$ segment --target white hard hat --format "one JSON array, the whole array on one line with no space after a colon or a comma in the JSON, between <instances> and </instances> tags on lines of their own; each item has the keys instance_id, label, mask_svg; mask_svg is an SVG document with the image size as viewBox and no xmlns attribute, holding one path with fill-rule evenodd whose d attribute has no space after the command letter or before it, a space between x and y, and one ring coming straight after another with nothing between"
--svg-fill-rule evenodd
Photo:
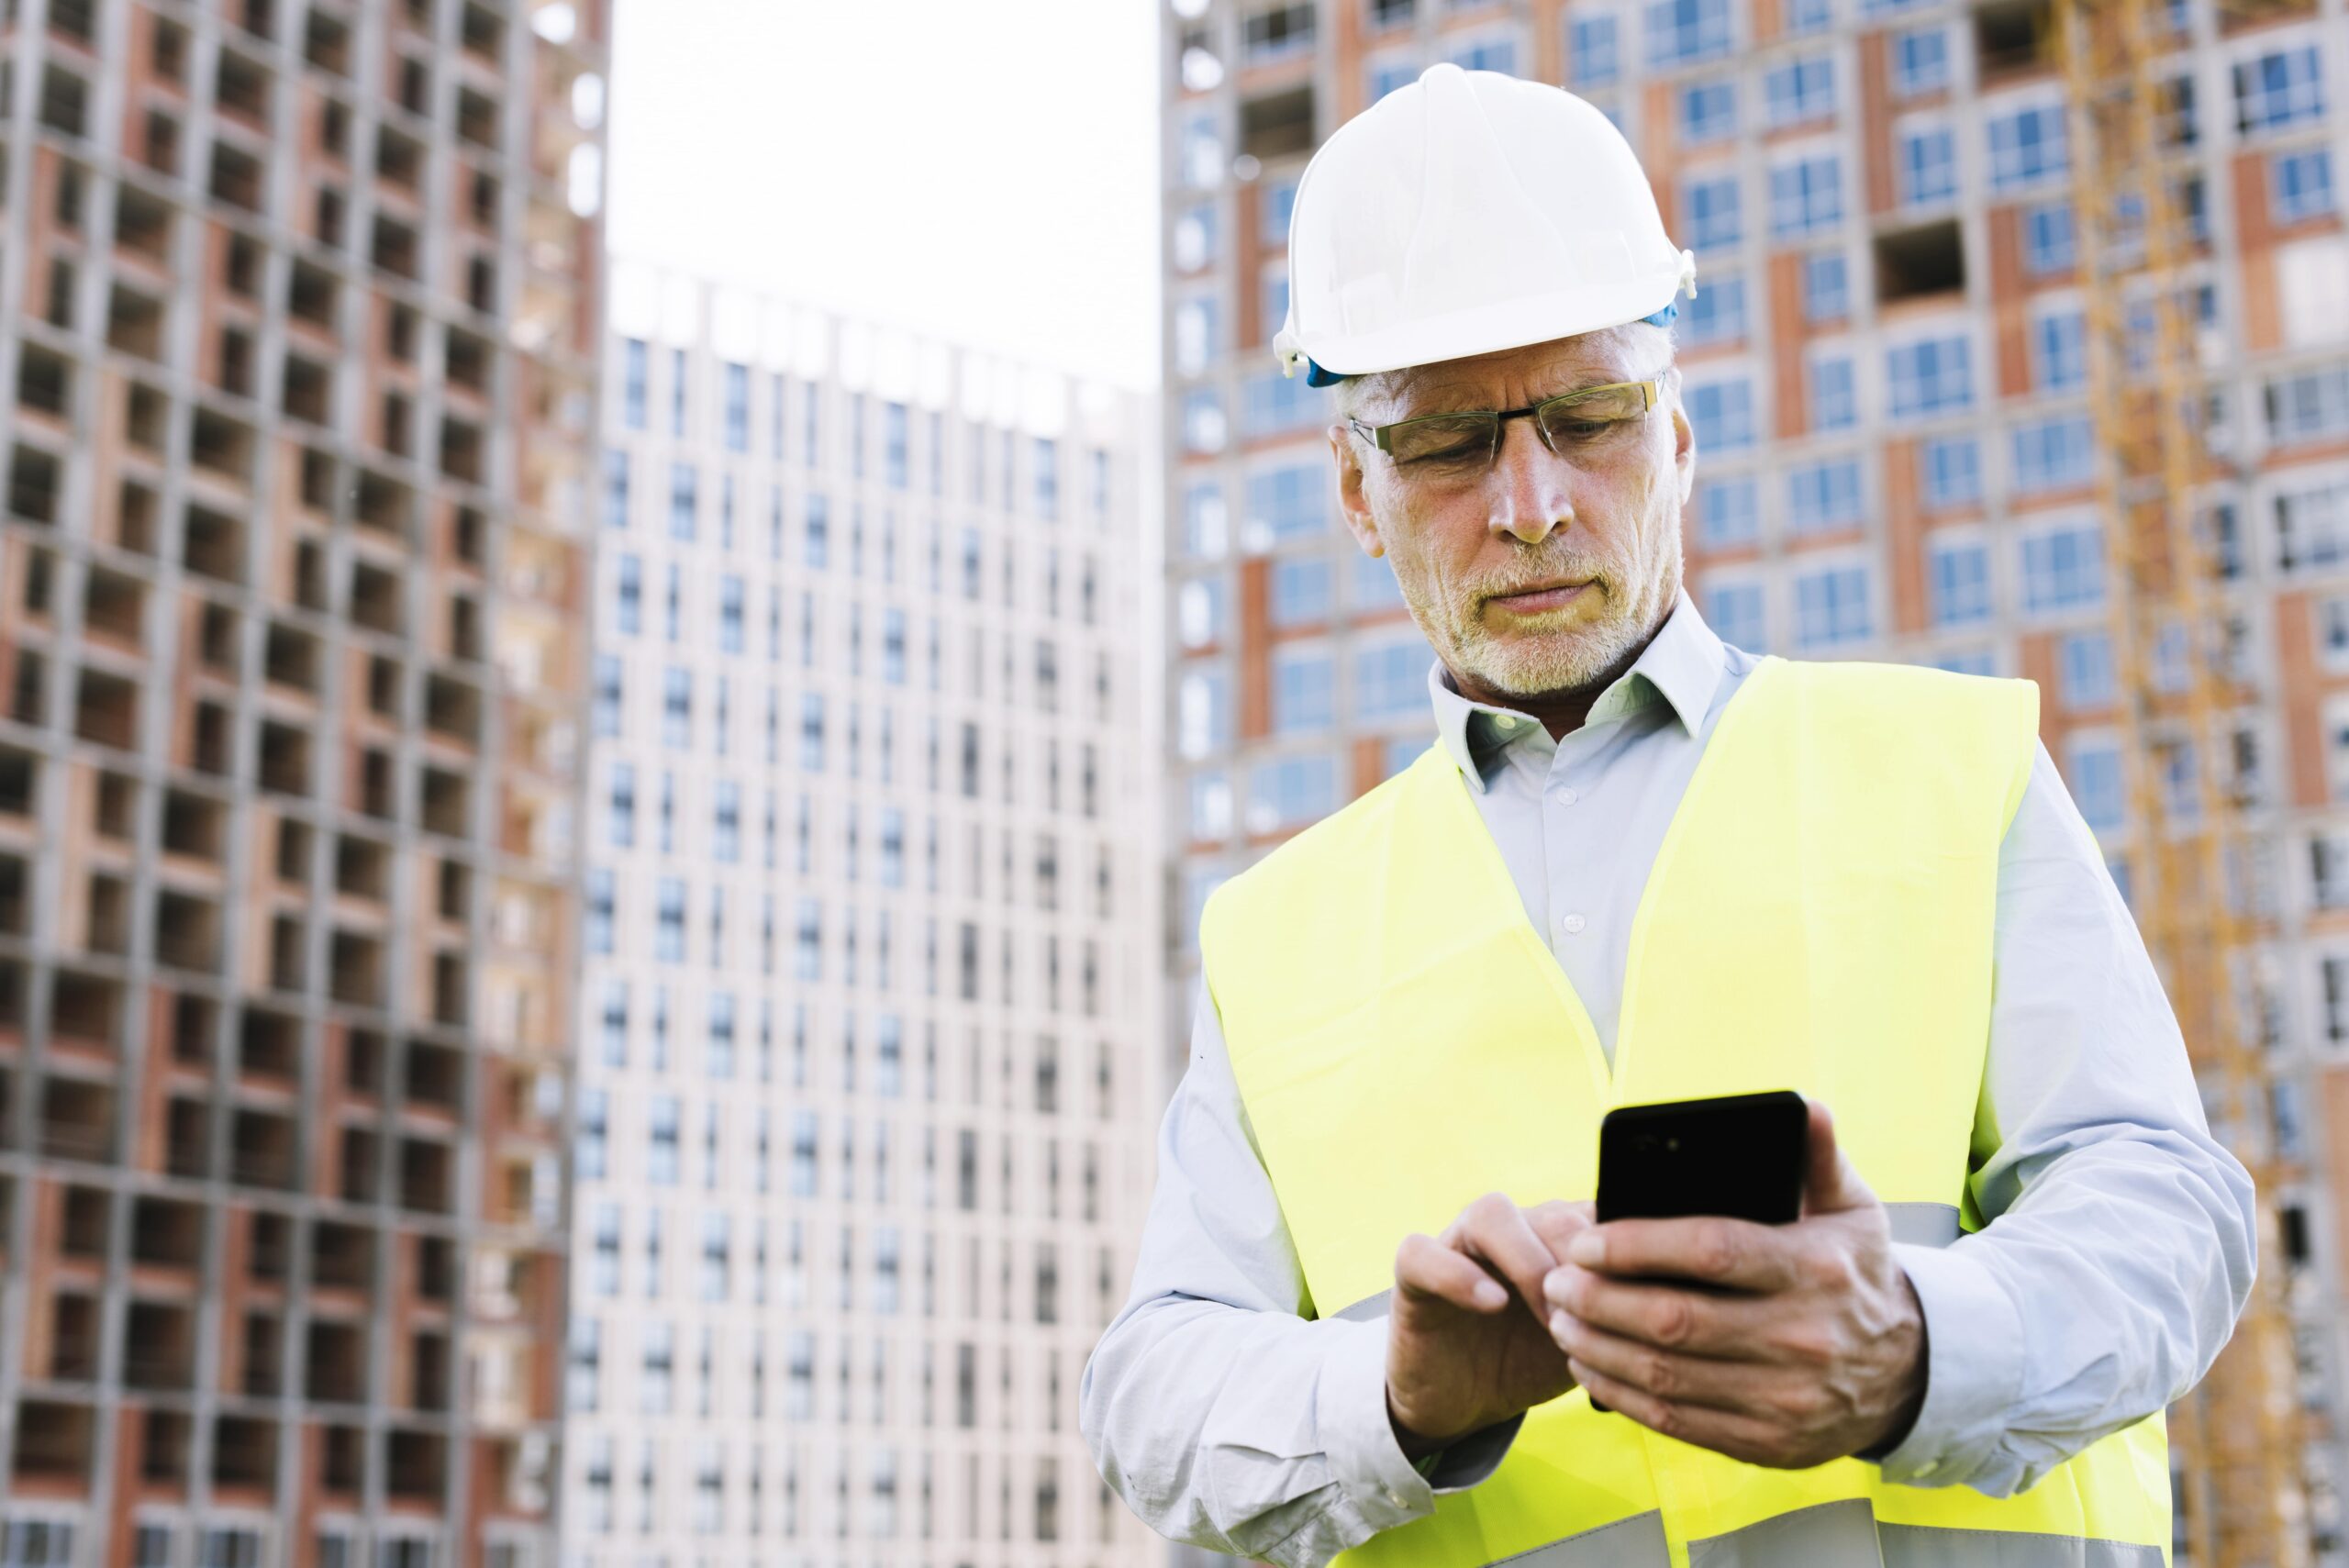
<instances>
[{"instance_id":1,"label":"white hard hat","mask_svg":"<svg viewBox=\"0 0 2349 1568\"><path fill-rule=\"evenodd\" d=\"M1695 257L1668 239L1649 182L1624 137L1598 108L1559 87L1439 62L1338 129L1308 161L1296 195L1288 241L1290 286L1286 321L1273 344L1287 376L1305 366L1313 384L1546 341L1658 316L1666 323L1680 288L1694 295Z\"/></svg>"}]
</instances>

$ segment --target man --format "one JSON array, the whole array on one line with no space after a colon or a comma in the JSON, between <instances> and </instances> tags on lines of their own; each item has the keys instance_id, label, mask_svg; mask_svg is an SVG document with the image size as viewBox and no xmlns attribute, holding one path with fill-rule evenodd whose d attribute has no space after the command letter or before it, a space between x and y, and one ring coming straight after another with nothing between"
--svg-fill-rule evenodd
<instances>
[{"instance_id":1,"label":"man","mask_svg":"<svg viewBox=\"0 0 2349 1568\"><path fill-rule=\"evenodd\" d=\"M1295 209L1285 361L1341 389L1330 438L1345 521L1365 552L1386 557L1430 644L1437 743L1395 777L1222 885L1207 904L1193 1061L1162 1127L1159 1182L1129 1299L1085 1369L1080 1422L1104 1476L1162 1534L1280 1564L1567 1565L2164 1564L2171 1534L2163 1409L2210 1366L2247 1296L2254 1259L2249 1178L2208 1135L2178 1030L2110 874L2037 737L2034 685L1894 665L1760 660L1715 638L1682 589L1678 527L1696 458L1664 326L1694 261L1671 246L1631 149L1598 111L1557 89L1440 64L1338 131L1307 168ZM1802 1219L1778 1228L1720 1219L1591 1222L1598 1122L1611 1106L1787 1087L1813 1102Z\"/></svg>"}]
</instances>

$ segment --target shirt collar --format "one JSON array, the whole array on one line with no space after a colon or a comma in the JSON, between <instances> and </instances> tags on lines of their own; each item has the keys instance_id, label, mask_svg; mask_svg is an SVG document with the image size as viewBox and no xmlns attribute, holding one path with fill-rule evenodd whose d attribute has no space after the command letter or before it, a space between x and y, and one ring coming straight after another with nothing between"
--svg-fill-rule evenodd
<instances>
[{"instance_id":1,"label":"shirt collar","mask_svg":"<svg viewBox=\"0 0 2349 1568\"><path fill-rule=\"evenodd\" d=\"M1684 585L1664 624L1630 669L1607 686L1590 710L1585 727L1613 721L1663 700L1690 737L1699 732L1726 664L1724 644L1701 617ZM1429 683L1439 740L1475 791L1483 792L1488 769L1512 742L1537 737L1547 746L1547 733L1540 722L1521 710L1471 701L1459 693L1440 660L1431 664ZM1513 721L1506 728L1497 723L1502 717Z\"/></svg>"}]
</instances>

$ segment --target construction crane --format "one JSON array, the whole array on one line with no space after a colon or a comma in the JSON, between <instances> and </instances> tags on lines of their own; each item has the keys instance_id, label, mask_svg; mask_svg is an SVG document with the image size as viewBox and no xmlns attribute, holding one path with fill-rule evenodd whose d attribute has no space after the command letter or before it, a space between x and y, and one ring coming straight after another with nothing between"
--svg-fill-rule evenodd
<instances>
[{"instance_id":1,"label":"construction crane","mask_svg":"<svg viewBox=\"0 0 2349 1568\"><path fill-rule=\"evenodd\" d=\"M2278 1185L2299 1174L2278 1152L2260 1009L2248 980L2262 936L2255 901L2257 851L2243 809L2236 718L2259 701L2237 662L2240 630L2226 598L2215 511L2197 500L2233 476L2206 437L2212 406L2199 359L2193 293L2202 249L2188 222L2179 96L2157 67L2186 46L2182 11L2154 0L2054 0L2049 35L2066 88L2079 284L2084 304L2099 506L2116 592L2107 595L2124 780L2134 831L2127 852L2132 906L2175 1006L2216 1131L2244 1162L2259 1189L2260 1273L2246 1312L2212 1373L2173 1409L2170 1429L2178 1508L2176 1562L2198 1568L2299 1568L2310 1561L2306 1454L2275 1207Z\"/></svg>"}]
</instances>

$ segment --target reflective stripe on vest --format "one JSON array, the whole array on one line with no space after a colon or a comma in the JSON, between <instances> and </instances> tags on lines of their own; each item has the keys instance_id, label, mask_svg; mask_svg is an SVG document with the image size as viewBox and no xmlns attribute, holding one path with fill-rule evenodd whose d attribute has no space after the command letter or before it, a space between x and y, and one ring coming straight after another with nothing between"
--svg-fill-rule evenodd
<instances>
[{"instance_id":1,"label":"reflective stripe on vest","mask_svg":"<svg viewBox=\"0 0 2349 1568\"><path fill-rule=\"evenodd\" d=\"M1876 1522L1866 1501L1854 1498L1783 1514L1732 1534L1688 1543L1690 1568L2163 1568L2163 1552L2156 1547L2116 1541L2017 1532L1909 1526ZM1653 1510L1493 1562L1496 1568L1671 1568L1660 1512Z\"/></svg>"},{"instance_id":2,"label":"reflective stripe on vest","mask_svg":"<svg viewBox=\"0 0 2349 1568\"><path fill-rule=\"evenodd\" d=\"M1480 1194L1498 1190L1522 1205L1593 1195L1598 1121L1613 1106L1791 1086L1835 1111L1839 1142L1893 1215L1898 1239L1947 1244L1980 1224L1966 1192L1971 1135L1988 1038L1998 850L2029 778L2036 733L2035 685L1904 666L1764 659L1723 711L1660 846L1629 930L1621 1009L1612 1061L1521 898L1449 754L1434 746L1401 773L1216 889L1202 917L1201 951L1241 1098L1301 1263L1308 1299L1349 1318L1382 1315L1401 1237L1439 1231ZM2014 1498L1886 1483L1877 1466L1849 1459L1798 1472L1751 1466L1651 1433L1575 1391L1532 1409L1488 1479L1338 1557L1340 1568L1477 1568L1504 1561L1559 1564L1643 1561L1633 1542L1660 1539L1669 1565L1824 1561L1805 1531L1865 1519L1885 1563L2135 1566L2124 1546L2166 1557L2170 1530L2166 1447L2159 1414L2094 1444Z\"/></svg>"}]
</instances>

